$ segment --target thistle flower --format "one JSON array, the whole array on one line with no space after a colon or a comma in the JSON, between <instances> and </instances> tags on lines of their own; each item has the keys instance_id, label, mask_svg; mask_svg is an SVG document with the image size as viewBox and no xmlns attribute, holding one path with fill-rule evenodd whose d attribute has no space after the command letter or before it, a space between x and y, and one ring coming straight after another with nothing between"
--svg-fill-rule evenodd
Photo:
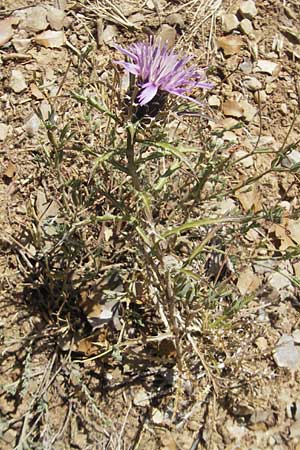
<instances>
[{"instance_id":1,"label":"thistle flower","mask_svg":"<svg viewBox=\"0 0 300 450\"><path fill-rule=\"evenodd\" d=\"M180 58L173 50L168 49L167 45L160 42L155 42L151 38L149 42L142 42L133 44L126 49L116 45L115 48L130 58L131 62L117 61L115 62L124 67L126 71L136 76L139 90L137 97L138 104L142 106L147 104L153 100L157 95L164 93L169 93L192 101L200 105L201 103L187 94L193 89L199 87L204 89L208 89L214 86L206 81L205 69L197 70L194 66L188 67L184 67L193 57L184 57Z\"/></svg>"}]
</instances>

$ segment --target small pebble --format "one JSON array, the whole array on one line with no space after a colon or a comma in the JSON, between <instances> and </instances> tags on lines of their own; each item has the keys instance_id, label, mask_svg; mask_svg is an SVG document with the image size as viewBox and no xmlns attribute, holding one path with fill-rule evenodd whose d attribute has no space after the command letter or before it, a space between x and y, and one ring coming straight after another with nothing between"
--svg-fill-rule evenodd
<instances>
[{"instance_id":1,"label":"small pebble","mask_svg":"<svg viewBox=\"0 0 300 450\"><path fill-rule=\"evenodd\" d=\"M254 92L253 96L254 96L255 103L259 105L260 104L266 103L267 99L267 95L265 91L263 90L259 90L255 92Z\"/></svg>"},{"instance_id":2,"label":"small pebble","mask_svg":"<svg viewBox=\"0 0 300 450\"><path fill-rule=\"evenodd\" d=\"M247 122L251 122L255 116L257 112L257 109L248 102L246 100L242 100L241 102L240 100L240 104L243 109L243 116Z\"/></svg>"},{"instance_id":3,"label":"small pebble","mask_svg":"<svg viewBox=\"0 0 300 450\"><path fill-rule=\"evenodd\" d=\"M17 53L26 53L29 48L31 44L31 39L20 39L14 38L13 40L12 38L12 43Z\"/></svg>"},{"instance_id":4,"label":"small pebble","mask_svg":"<svg viewBox=\"0 0 300 450\"><path fill-rule=\"evenodd\" d=\"M248 168L252 167L254 163L253 156L249 155L248 157L248 152L245 152L247 151L240 149L242 150L238 150L235 154L235 159L238 160L240 159L242 160L238 163L244 166L244 168ZM244 158L242 159L240 158Z\"/></svg>"},{"instance_id":5,"label":"small pebble","mask_svg":"<svg viewBox=\"0 0 300 450\"><path fill-rule=\"evenodd\" d=\"M300 344L300 329L297 329L293 331L292 335L295 343ZM300 416L300 412L299 410L299 414Z\"/></svg>"},{"instance_id":6,"label":"small pebble","mask_svg":"<svg viewBox=\"0 0 300 450\"><path fill-rule=\"evenodd\" d=\"M19 93L26 89L27 86L24 75L23 74L20 70L14 69L16 70L12 70L11 75L9 86L15 93Z\"/></svg>"},{"instance_id":7,"label":"small pebble","mask_svg":"<svg viewBox=\"0 0 300 450\"><path fill-rule=\"evenodd\" d=\"M118 31L116 26L114 25L107 25L104 30L101 36L101 41L106 44L106 45L111 46L114 39L118 34Z\"/></svg>"},{"instance_id":8,"label":"small pebble","mask_svg":"<svg viewBox=\"0 0 300 450\"><path fill-rule=\"evenodd\" d=\"M253 66L250 60L246 60L242 62L239 67L242 72L246 74L250 74L252 72Z\"/></svg>"},{"instance_id":9,"label":"small pebble","mask_svg":"<svg viewBox=\"0 0 300 450\"><path fill-rule=\"evenodd\" d=\"M225 14L222 18L222 28L224 32L225 33L229 33L238 28L239 22L238 18L233 14Z\"/></svg>"},{"instance_id":10,"label":"small pebble","mask_svg":"<svg viewBox=\"0 0 300 450\"><path fill-rule=\"evenodd\" d=\"M246 88L247 89L252 92L254 92L258 90L262 89L262 83L257 79L253 77L248 77L244 79L243 83Z\"/></svg>"},{"instance_id":11,"label":"small pebble","mask_svg":"<svg viewBox=\"0 0 300 450\"><path fill-rule=\"evenodd\" d=\"M257 15L257 10L255 4L253 0L244 0L246 1L242 1L239 8L239 12L240 14L243 18L252 19Z\"/></svg>"},{"instance_id":12,"label":"small pebble","mask_svg":"<svg viewBox=\"0 0 300 450\"><path fill-rule=\"evenodd\" d=\"M250 36L252 35L254 30L251 22L249 19L245 18L240 23L240 28L243 34Z\"/></svg>"},{"instance_id":13,"label":"small pebble","mask_svg":"<svg viewBox=\"0 0 300 450\"><path fill-rule=\"evenodd\" d=\"M213 95L208 98L208 102L209 106L216 108L219 107L221 102L220 101L219 97L217 95Z\"/></svg>"},{"instance_id":14,"label":"small pebble","mask_svg":"<svg viewBox=\"0 0 300 450\"><path fill-rule=\"evenodd\" d=\"M40 126L40 121L36 114L33 114L26 123L25 122L24 128L26 132L29 137L33 137L37 132Z\"/></svg>"},{"instance_id":15,"label":"small pebble","mask_svg":"<svg viewBox=\"0 0 300 450\"><path fill-rule=\"evenodd\" d=\"M291 168L293 165L300 164L300 152L296 150L292 150L282 161L282 166L286 168Z\"/></svg>"},{"instance_id":16,"label":"small pebble","mask_svg":"<svg viewBox=\"0 0 300 450\"><path fill-rule=\"evenodd\" d=\"M280 106L280 111L283 115L287 115L288 113L288 108L286 103L282 103Z\"/></svg>"},{"instance_id":17,"label":"small pebble","mask_svg":"<svg viewBox=\"0 0 300 450\"><path fill-rule=\"evenodd\" d=\"M286 367L293 370L296 370L300 368L300 350L299 346L295 345L292 336L284 334L282 335L277 344L274 353L274 359L276 364L280 367ZM300 432L300 427L299 430Z\"/></svg>"}]
</instances>

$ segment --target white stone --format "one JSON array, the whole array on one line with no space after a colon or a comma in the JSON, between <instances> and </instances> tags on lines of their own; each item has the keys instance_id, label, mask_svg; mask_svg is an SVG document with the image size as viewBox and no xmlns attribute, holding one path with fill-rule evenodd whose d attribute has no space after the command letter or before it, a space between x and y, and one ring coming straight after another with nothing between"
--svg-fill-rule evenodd
<instances>
[{"instance_id":1,"label":"white stone","mask_svg":"<svg viewBox=\"0 0 300 450\"><path fill-rule=\"evenodd\" d=\"M111 45L113 41L113 39L117 36L118 32L117 27L114 25L107 25L103 32L101 36L101 40L107 45Z\"/></svg>"},{"instance_id":2,"label":"white stone","mask_svg":"<svg viewBox=\"0 0 300 450\"><path fill-rule=\"evenodd\" d=\"M36 6L28 8L27 10L21 10L19 14L25 16L21 21L20 25L20 29L24 29L25 31L32 32L39 32L44 30L48 27L48 23L46 19L47 10L41 6Z\"/></svg>"},{"instance_id":3,"label":"white stone","mask_svg":"<svg viewBox=\"0 0 300 450\"><path fill-rule=\"evenodd\" d=\"M236 29L237 28L239 24L239 20L237 18L234 14L226 14L222 16L222 28L225 33L229 33Z\"/></svg>"},{"instance_id":4,"label":"white stone","mask_svg":"<svg viewBox=\"0 0 300 450\"><path fill-rule=\"evenodd\" d=\"M16 93L20 93L21 92L27 88L27 86L23 73L19 70L15 69L17 70L12 70L11 75L10 81L9 85L12 90Z\"/></svg>"},{"instance_id":5,"label":"white stone","mask_svg":"<svg viewBox=\"0 0 300 450\"><path fill-rule=\"evenodd\" d=\"M277 344L274 353L274 359L276 363L279 367L286 367L292 370L296 370L300 368L300 347L294 343L293 337L285 334L282 335Z\"/></svg>"},{"instance_id":6,"label":"white stone","mask_svg":"<svg viewBox=\"0 0 300 450\"><path fill-rule=\"evenodd\" d=\"M253 27L251 21L249 19L245 18L240 23L240 28L243 34L247 35L249 36L253 34Z\"/></svg>"},{"instance_id":7,"label":"white stone","mask_svg":"<svg viewBox=\"0 0 300 450\"><path fill-rule=\"evenodd\" d=\"M224 141L235 143L239 142L238 141L238 138L236 134L232 131L226 131L223 133L223 137Z\"/></svg>"},{"instance_id":8,"label":"white stone","mask_svg":"<svg viewBox=\"0 0 300 450\"><path fill-rule=\"evenodd\" d=\"M253 68L253 66L250 60L244 60L239 66L240 70L244 73L246 74L250 74L252 72Z\"/></svg>"},{"instance_id":9,"label":"white stone","mask_svg":"<svg viewBox=\"0 0 300 450\"><path fill-rule=\"evenodd\" d=\"M241 149L236 152L234 156L235 156L235 160L237 160L241 159L241 161L239 161L239 164L243 165L245 168L249 168L253 166L254 161L253 160L253 156L248 154L245 150Z\"/></svg>"},{"instance_id":10,"label":"white stone","mask_svg":"<svg viewBox=\"0 0 300 450\"><path fill-rule=\"evenodd\" d=\"M220 99L217 95L213 95L208 98L208 102L209 106L214 107L219 107L221 102L220 103Z\"/></svg>"},{"instance_id":11,"label":"white stone","mask_svg":"<svg viewBox=\"0 0 300 450\"><path fill-rule=\"evenodd\" d=\"M276 76L279 74L280 70L280 64L268 60L264 60L260 59L262 60L258 60L256 66L253 72L266 73L272 76Z\"/></svg>"},{"instance_id":12,"label":"white stone","mask_svg":"<svg viewBox=\"0 0 300 450\"><path fill-rule=\"evenodd\" d=\"M256 3L252 0L244 0L246 1L242 1L239 8L239 12L243 18L252 19L257 15L257 10L255 4Z\"/></svg>"},{"instance_id":13,"label":"white stone","mask_svg":"<svg viewBox=\"0 0 300 450\"><path fill-rule=\"evenodd\" d=\"M257 79L253 77L248 77L244 79L243 83L247 90L254 92L258 90L262 89L262 83Z\"/></svg>"},{"instance_id":14,"label":"white stone","mask_svg":"<svg viewBox=\"0 0 300 450\"><path fill-rule=\"evenodd\" d=\"M7 19L3 19L5 20L0 21L0 47L8 42L12 38L13 34L13 29L11 25L11 22Z\"/></svg>"},{"instance_id":15,"label":"white stone","mask_svg":"<svg viewBox=\"0 0 300 450\"><path fill-rule=\"evenodd\" d=\"M257 112L257 108L256 108L246 101L245 100L241 100L243 101L240 101L240 104L243 109L243 116L247 122L251 122L255 116Z\"/></svg>"},{"instance_id":16,"label":"white stone","mask_svg":"<svg viewBox=\"0 0 300 450\"><path fill-rule=\"evenodd\" d=\"M24 126L24 128L26 132L29 137L33 137L37 132L40 126L40 120L35 113L27 121Z\"/></svg>"},{"instance_id":17,"label":"white stone","mask_svg":"<svg viewBox=\"0 0 300 450\"><path fill-rule=\"evenodd\" d=\"M61 10L54 7L50 7L47 14L47 19L49 23L52 30L58 31L62 29L64 24L65 13Z\"/></svg>"},{"instance_id":18,"label":"white stone","mask_svg":"<svg viewBox=\"0 0 300 450\"><path fill-rule=\"evenodd\" d=\"M253 93L254 99L257 105L262 104L266 102L267 100L267 95L265 91L263 90L258 90Z\"/></svg>"},{"instance_id":19,"label":"white stone","mask_svg":"<svg viewBox=\"0 0 300 450\"><path fill-rule=\"evenodd\" d=\"M296 150L293 150L283 158L282 162L282 166L286 168L290 168L295 165L298 164L300 164L300 152Z\"/></svg>"},{"instance_id":20,"label":"white stone","mask_svg":"<svg viewBox=\"0 0 300 450\"><path fill-rule=\"evenodd\" d=\"M26 52L29 48L31 43L31 39L22 39L14 38L13 40L12 38L12 43L16 51L16 52L21 53L26 53Z\"/></svg>"},{"instance_id":21,"label":"white stone","mask_svg":"<svg viewBox=\"0 0 300 450\"><path fill-rule=\"evenodd\" d=\"M6 138L8 133L9 128L6 124L0 123L0 141L5 141Z\"/></svg>"}]
</instances>

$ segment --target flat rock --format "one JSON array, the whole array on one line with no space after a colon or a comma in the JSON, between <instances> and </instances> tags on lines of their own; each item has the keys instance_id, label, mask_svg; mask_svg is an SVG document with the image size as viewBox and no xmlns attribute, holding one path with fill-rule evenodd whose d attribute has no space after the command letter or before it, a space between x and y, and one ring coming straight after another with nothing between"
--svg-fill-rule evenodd
<instances>
[{"instance_id":1,"label":"flat rock","mask_svg":"<svg viewBox=\"0 0 300 450\"><path fill-rule=\"evenodd\" d=\"M5 141L6 138L8 133L9 128L8 125L4 124L5 123L0 123L0 141Z\"/></svg>"},{"instance_id":2,"label":"flat rock","mask_svg":"<svg viewBox=\"0 0 300 450\"><path fill-rule=\"evenodd\" d=\"M31 43L31 39L24 39L14 38L13 40L12 38L12 43L17 53L26 53L27 51L30 47Z\"/></svg>"},{"instance_id":3,"label":"flat rock","mask_svg":"<svg viewBox=\"0 0 300 450\"><path fill-rule=\"evenodd\" d=\"M257 61L256 66L254 69L254 72L262 73L266 73L272 76L278 76L278 75L280 71L280 64L268 60L264 60L262 59Z\"/></svg>"},{"instance_id":4,"label":"flat rock","mask_svg":"<svg viewBox=\"0 0 300 450\"><path fill-rule=\"evenodd\" d=\"M300 368L300 347L297 345L295 345L293 337L288 335L284 334L279 340L274 351L273 356L276 364L280 367L284 367L288 368L292 370L296 370Z\"/></svg>"},{"instance_id":5,"label":"flat rock","mask_svg":"<svg viewBox=\"0 0 300 450\"><path fill-rule=\"evenodd\" d=\"M228 100L224 102L223 105L222 109L225 116L228 116L236 118L241 118L243 115L243 109L238 101L234 100Z\"/></svg>"},{"instance_id":6,"label":"flat rock","mask_svg":"<svg viewBox=\"0 0 300 450\"><path fill-rule=\"evenodd\" d=\"M225 56L231 56L239 53L241 49L243 44L243 40L240 36L232 35L227 35L229 36L224 36L217 39L217 46L223 50Z\"/></svg>"},{"instance_id":7,"label":"flat rock","mask_svg":"<svg viewBox=\"0 0 300 450\"><path fill-rule=\"evenodd\" d=\"M5 20L0 21L0 47L9 42L13 35L14 31L11 24L11 21L7 19L3 19Z\"/></svg>"},{"instance_id":8,"label":"flat rock","mask_svg":"<svg viewBox=\"0 0 300 450\"><path fill-rule=\"evenodd\" d=\"M246 88L247 89L252 92L262 89L262 84L259 80L254 77L248 77L244 79L243 83Z\"/></svg>"},{"instance_id":9,"label":"flat rock","mask_svg":"<svg viewBox=\"0 0 300 450\"><path fill-rule=\"evenodd\" d=\"M27 86L24 75L23 74L20 70L14 69L16 70L12 70L11 75L10 81L9 85L12 90L16 93L20 93L21 92L27 88Z\"/></svg>"},{"instance_id":10,"label":"flat rock","mask_svg":"<svg viewBox=\"0 0 300 450\"><path fill-rule=\"evenodd\" d=\"M35 39L36 43L42 46L49 48L58 48L62 47L65 43L65 36L63 31L59 31L47 30L40 34L35 37Z\"/></svg>"},{"instance_id":11,"label":"flat rock","mask_svg":"<svg viewBox=\"0 0 300 450\"><path fill-rule=\"evenodd\" d=\"M230 131L226 131L223 133L223 137L224 141L235 143L238 143L238 137L234 132Z\"/></svg>"},{"instance_id":12,"label":"flat rock","mask_svg":"<svg viewBox=\"0 0 300 450\"><path fill-rule=\"evenodd\" d=\"M252 155L248 155L248 152L242 149L239 149L235 154L235 158L236 160L240 160L241 158L241 161L239 161L239 164L243 165L245 168L249 168L253 166L254 162L253 157Z\"/></svg>"},{"instance_id":13,"label":"flat rock","mask_svg":"<svg viewBox=\"0 0 300 450\"><path fill-rule=\"evenodd\" d=\"M109 46L113 44L113 42L114 38L118 35L118 31L116 26L114 25L107 25L104 30L100 37L101 42L102 42Z\"/></svg>"},{"instance_id":14,"label":"flat rock","mask_svg":"<svg viewBox=\"0 0 300 450\"><path fill-rule=\"evenodd\" d=\"M236 29L239 25L239 21L235 14L224 14L222 17L222 28L224 32L225 33L229 33Z\"/></svg>"},{"instance_id":15,"label":"flat rock","mask_svg":"<svg viewBox=\"0 0 300 450\"><path fill-rule=\"evenodd\" d=\"M50 7L47 13L47 20L49 23L52 30L58 31L62 29L64 25L65 13L60 9L54 7Z\"/></svg>"},{"instance_id":16,"label":"flat rock","mask_svg":"<svg viewBox=\"0 0 300 450\"><path fill-rule=\"evenodd\" d=\"M19 28L29 32L33 32L34 33L43 31L47 29L48 23L46 18L47 14L47 10L41 6L35 6L29 8L25 10L18 11L18 16L20 16L21 20Z\"/></svg>"},{"instance_id":17,"label":"flat rock","mask_svg":"<svg viewBox=\"0 0 300 450\"><path fill-rule=\"evenodd\" d=\"M255 4L256 3L252 0L245 0L240 3L239 10L240 15L244 18L251 19L253 19L257 14L257 10Z\"/></svg>"}]
</instances>

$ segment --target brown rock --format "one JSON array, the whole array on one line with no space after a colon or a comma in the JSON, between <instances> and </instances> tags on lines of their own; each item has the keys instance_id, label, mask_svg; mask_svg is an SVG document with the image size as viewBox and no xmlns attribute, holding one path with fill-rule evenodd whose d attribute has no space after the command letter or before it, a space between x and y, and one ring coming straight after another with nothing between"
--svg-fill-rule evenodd
<instances>
[{"instance_id":1,"label":"brown rock","mask_svg":"<svg viewBox=\"0 0 300 450\"><path fill-rule=\"evenodd\" d=\"M37 44L38 44L45 47L52 48L58 48L62 47L65 43L65 36L63 31L56 31L48 30L36 36L35 40Z\"/></svg>"},{"instance_id":2,"label":"brown rock","mask_svg":"<svg viewBox=\"0 0 300 450\"><path fill-rule=\"evenodd\" d=\"M225 55L225 56L229 56L234 55L239 53L242 47L243 43L242 37L233 35L229 35L227 36L221 37L217 39L217 46L222 49Z\"/></svg>"},{"instance_id":3,"label":"brown rock","mask_svg":"<svg viewBox=\"0 0 300 450\"><path fill-rule=\"evenodd\" d=\"M241 118L243 115L243 108L241 107L239 102L235 100L226 100L228 101L224 102L222 109L225 116L229 116L237 118Z\"/></svg>"}]
</instances>

